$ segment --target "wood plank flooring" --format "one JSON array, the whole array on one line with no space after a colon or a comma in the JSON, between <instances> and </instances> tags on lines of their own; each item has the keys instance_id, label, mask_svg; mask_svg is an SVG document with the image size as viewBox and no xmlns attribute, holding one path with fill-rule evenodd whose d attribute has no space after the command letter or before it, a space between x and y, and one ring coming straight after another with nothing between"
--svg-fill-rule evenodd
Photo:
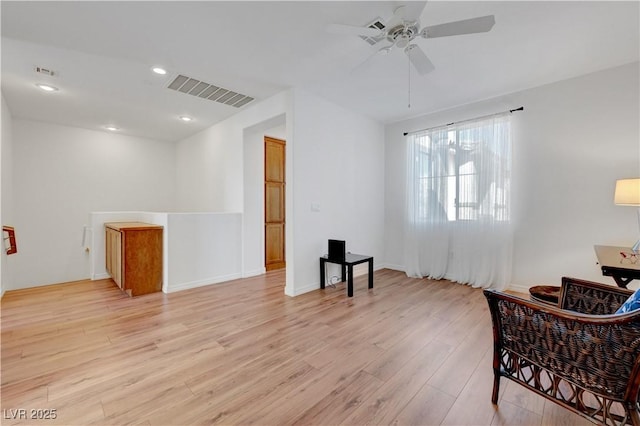
<instances>
[{"instance_id":1,"label":"wood plank flooring","mask_svg":"<svg viewBox=\"0 0 640 426\"><path fill-rule=\"evenodd\" d=\"M519 425L588 424L585 420L504 379L499 407L491 405L492 371L492 333L487 304L480 290L448 282L412 279L397 271L381 270L375 273L375 288L367 291L366 276L356 277L354 298L346 298L344 284L292 298L283 295L284 273L280 270L261 276L166 295L157 293L132 299L122 293L111 280L75 282L6 293L1 302L1 392L2 424L84 424L188 425L195 424L324 425L348 424L441 425ZM55 410L55 419L33 420L31 409Z\"/></svg>"}]
</instances>

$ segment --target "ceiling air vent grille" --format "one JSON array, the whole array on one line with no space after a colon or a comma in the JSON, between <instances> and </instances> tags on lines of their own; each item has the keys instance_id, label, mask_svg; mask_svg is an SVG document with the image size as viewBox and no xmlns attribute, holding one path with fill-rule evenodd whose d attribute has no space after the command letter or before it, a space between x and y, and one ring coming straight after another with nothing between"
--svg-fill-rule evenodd
<instances>
[{"instance_id":1,"label":"ceiling air vent grille","mask_svg":"<svg viewBox=\"0 0 640 426\"><path fill-rule=\"evenodd\" d=\"M214 101L234 107L239 108L254 100L252 97L226 89L192 78L182 75L178 75L168 86L168 88L174 90L197 97Z\"/></svg>"},{"instance_id":2,"label":"ceiling air vent grille","mask_svg":"<svg viewBox=\"0 0 640 426\"><path fill-rule=\"evenodd\" d=\"M382 33L382 35L374 37L368 36L360 36L360 38L364 40L366 42L371 45L374 45L384 39L384 35ZM370 24L369 23L368 28L377 29L381 31L381 33L385 30L386 26L383 23L380 18L378 18Z\"/></svg>"},{"instance_id":3,"label":"ceiling air vent grille","mask_svg":"<svg viewBox=\"0 0 640 426\"><path fill-rule=\"evenodd\" d=\"M35 72L41 74L47 75L48 76L52 76L52 77L57 75L57 72L48 68L41 67L39 66L35 66L34 69Z\"/></svg>"}]
</instances>

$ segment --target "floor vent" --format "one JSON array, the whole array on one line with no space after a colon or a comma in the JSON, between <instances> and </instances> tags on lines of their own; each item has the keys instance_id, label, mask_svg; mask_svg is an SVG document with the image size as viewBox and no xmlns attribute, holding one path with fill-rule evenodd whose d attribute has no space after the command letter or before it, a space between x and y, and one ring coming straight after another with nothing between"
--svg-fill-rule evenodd
<instances>
[{"instance_id":1,"label":"floor vent","mask_svg":"<svg viewBox=\"0 0 640 426\"><path fill-rule=\"evenodd\" d=\"M178 75L168 86L168 88L180 92L201 98L210 100L238 108L243 106L254 100L255 98L226 89L192 78L182 75Z\"/></svg>"},{"instance_id":2,"label":"floor vent","mask_svg":"<svg viewBox=\"0 0 640 426\"><path fill-rule=\"evenodd\" d=\"M366 36L360 36L360 38L364 40L366 42L371 45L375 45L376 44L385 38L383 34L379 36L374 37ZM378 18L370 24L369 23L368 28L377 29L379 29L381 32L385 30L386 27L380 18Z\"/></svg>"}]
</instances>

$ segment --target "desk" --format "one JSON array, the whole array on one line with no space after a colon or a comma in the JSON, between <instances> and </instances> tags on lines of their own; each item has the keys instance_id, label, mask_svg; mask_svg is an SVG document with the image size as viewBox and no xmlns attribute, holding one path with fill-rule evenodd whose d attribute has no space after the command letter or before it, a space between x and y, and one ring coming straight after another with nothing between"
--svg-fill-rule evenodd
<instances>
[{"instance_id":1,"label":"desk","mask_svg":"<svg viewBox=\"0 0 640 426\"><path fill-rule=\"evenodd\" d=\"M345 279L346 269L348 269L347 284L347 291L348 297L353 297L353 266L362 263L368 262L368 288L373 289L373 257L371 256L347 253L344 261L331 259L326 256L320 257L320 288L325 289L325 264L328 263L341 264L341 278L344 283Z\"/></svg>"},{"instance_id":2,"label":"desk","mask_svg":"<svg viewBox=\"0 0 640 426\"><path fill-rule=\"evenodd\" d=\"M611 276L619 287L626 288L628 283L635 279L640 279L640 254L634 256L631 248L627 247L605 246L596 245L594 248L598 261L601 266L603 276ZM624 257L621 253L625 253Z\"/></svg>"}]
</instances>

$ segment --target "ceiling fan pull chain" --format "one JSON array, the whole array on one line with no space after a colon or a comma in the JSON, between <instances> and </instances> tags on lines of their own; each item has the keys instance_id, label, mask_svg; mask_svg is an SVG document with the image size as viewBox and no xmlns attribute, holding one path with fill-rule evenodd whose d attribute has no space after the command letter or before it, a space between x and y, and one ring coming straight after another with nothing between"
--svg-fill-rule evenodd
<instances>
[{"instance_id":1,"label":"ceiling fan pull chain","mask_svg":"<svg viewBox=\"0 0 640 426\"><path fill-rule=\"evenodd\" d=\"M412 108L411 107L411 61L409 55L410 54L407 54L408 62L408 109Z\"/></svg>"}]
</instances>

